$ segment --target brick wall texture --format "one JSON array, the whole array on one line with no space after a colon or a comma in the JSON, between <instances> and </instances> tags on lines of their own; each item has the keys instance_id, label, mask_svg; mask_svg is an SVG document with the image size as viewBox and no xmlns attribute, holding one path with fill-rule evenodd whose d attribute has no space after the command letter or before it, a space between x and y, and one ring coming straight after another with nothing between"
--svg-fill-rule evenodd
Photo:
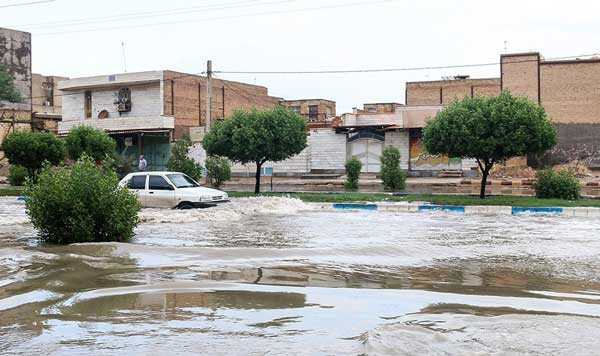
<instances>
[{"instance_id":1,"label":"brick wall texture","mask_svg":"<svg viewBox=\"0 0 600 356\"><path fill-rule=\"evenodd\" d=\"M437 81L417 82L410 82L406 83L406 105L445 105L456 99L460 99L466 96L477 95L498 95L500 92L500 80L497 78L486 78L482 79L446 80Z\"/></svg>"},{"instance_id":2,"label":"brick wall texture","mask_svg":"<svg viewBox=\"0 0 600 356\"><path fill-rule=\"evenodd\" d=\"M175 117L175 139L183 133L189 131L189 127L206 125L206 90L207 78L205 77L170 71L163 71L163 109L164 115ZM212 79L211 119L213 122L231 114L236 110L265 109L277 106L281 98L270 96L266 87L218 79Z\"/></svg>"}]
</instances>

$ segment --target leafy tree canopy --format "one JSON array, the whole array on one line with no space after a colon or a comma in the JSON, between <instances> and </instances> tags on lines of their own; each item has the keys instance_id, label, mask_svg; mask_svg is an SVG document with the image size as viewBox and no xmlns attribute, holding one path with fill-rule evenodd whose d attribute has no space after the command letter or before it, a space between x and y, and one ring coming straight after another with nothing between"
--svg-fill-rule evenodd
<instances>
[{"instance_id":1,"label":"leafy tree canopy","mask_svg":"<svg viewBox=\"0 0 600 356\"><path fill-rule=\"evenodd\" d=\"M114 158L116 147L116 142L108 134L101 130L87 126L79 126L70 131L66 139L66 145L69 156L72 160L78 160L84 153L90 157L97 161L103 160L107 157Z\"/></svg>"},{"instance_id":2,"label":"leafy tree canopy","mask_svg":"<svg viewBox=\"0 0 600 356\"><path fill-rule=\"evenodd\" d=\"M15 87L14 82L14 77L9 73L6 65L0 64L0 101L6 101L15 103L22 101L21 95Z\"/></svg>"},{"instance_id":3,"label":"leafy tree canopy","mask_svg":"<svg viewBox=\"0 0 600 356\"><path fill-rule=\"evenodd\" d=\"M204 137L203 146L209 155L224 156L235 162L244 164L251 163L256 163L256 180L255 193L260 192L260 168L267 161L275 162L284 160L301 152L306 146L306 122L301 116L283 107L279 106L272 109L261 111L257 110L245 111L237 111L229 117L213 125L211 131Z\"/></svg>"},{"instance_id":4,"label":"leafy tree canopy","mask_svg":"<svg viewBox=\"0 0 600 356\"><path fill-rule=\"evenodd\" d=\"M498 97L468 97L455 101L438 113L434 119L427 121L423 138L425 147L428 152L434 154L443 154L452 157L475 158L482 172L482 181L481 198L485 197L485 183L493 164L504 161L512 157L530 154L540 154L549 149L556 143L556 133L555 129L547 117L543 107L523 97L516 97L504 90Z\"/></svg>"},{"instance_id":5,"label":"leafy tree canopy","mask_svg":"<svg viewBox=\"0 0 600 356\"><path fill-rule=\"evenodd\" d=\"M29 176L34 179L46 161L52 165L57 165L63 160L65 151L64 144L61 140L51 133L43 132L26 132L18 131L8 135L4 140L2 144L2 148L10 164L20 165L26 168Z\"/></svg>"},{"instance_id":6,"label":"leafy tree canopy","mask_svg":"<svg viewBox=\"0 0 600 356\"><path fill-rule=\"evenodd\" d=\"M171 154L167 162L167 166L169 170L183 173L196 180L200 179L202 175L202 166L189 157L187 156L192 145L191 137L185 133L181 138L174 143L171 148Z\"/></svg>"}]
</instances>

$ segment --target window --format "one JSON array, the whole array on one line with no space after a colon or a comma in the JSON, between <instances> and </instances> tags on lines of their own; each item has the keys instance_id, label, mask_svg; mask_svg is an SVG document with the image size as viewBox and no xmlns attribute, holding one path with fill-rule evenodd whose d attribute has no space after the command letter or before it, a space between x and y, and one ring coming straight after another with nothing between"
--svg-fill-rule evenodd
<instances>
[{"instance_id":1,"label":"window","mask_svg":"<svg viewBox=\"0 0 600 356\"><path fill-rule=\"evenodd\" d=\"M180 174L169 174L167 176L172 183L178 188L182 188L197 187L199 186L194 180L186 175Z\"/></svg>"},{"instance_id":2,"label":"window","mask_svg":"<svg viewBox=\"0 0 600 356\"><path fill-rule=\"evenodd\" d=\"M149 190L173 190L173 187L163 178L164 177L151 175L150 177L149 175Z\"/></svg>"},{"instance_id":3,"label":"window","mask_svg":"<svg viewBox=\"0 0 600 356\"><path fill-rule=\"evenodd\" d=\"M146 181L146 175L138 175L132 177L128 184L128 188L130 189L141 190L145 189Z\"/></svg>"},{"instance_id":4,"label":"window","mask_svg":"<svg viewBox=\"0 0 600 356\"><path fill-rule=\"evenodd\" d=\"M317 122L318 120L318 116L319 106L317 105L310 105L309 108L309 122Z\"/></svg>"},{"instance_id":5,"label":"window","mask_svg":"<svg viewBox=\"0 0 600 356\"><path fill-rule=\"evenodd\" d=\"M377 113L377 108L372 107L368 107L370 108L367 108L367 111L370 113Z\"/></svg>"},{"instance_id":6,"label":"window","mask_svg":"<svg viewBox=\"0 0 600 356\"><path fill-rule=\"evenodd\" d=\"M290 106L289 109L294 112L300 114L301 112L301 106Z\"/></svg>"},{"instance_id":7,"label":"window","mask_svg":"<svg viewBox=\"0 0 600 356\"><path fill-rule=\"evenodd\" d=\"M84 110L85 118L88 119L92 118L92 92L90 91L85 91L84 96Z\"/></svg>"}]
</instances>

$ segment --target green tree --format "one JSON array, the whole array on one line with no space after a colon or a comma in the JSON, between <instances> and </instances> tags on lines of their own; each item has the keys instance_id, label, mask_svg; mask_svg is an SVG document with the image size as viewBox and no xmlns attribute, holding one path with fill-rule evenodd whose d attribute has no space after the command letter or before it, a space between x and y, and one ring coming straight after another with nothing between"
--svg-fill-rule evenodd
<instances>
[{"instance_id":1,"label":"green tree","mask_svg":"<svg viewBox=\"0 0 600 356\"><path fill-rule=\"evenodd\" d=\"M284 160L301 152L306 146L306 122L301 116L283 107L278 106L272 109L261 111L256 110L246 111L237 111L232 115L214 124L211 130L204 138L203 145L209 155L216 155L226 157L235 162L245 164L252 163L256 164L255 185L255 194L260 193L260 174L262 165L267 161L275 162Z\"/></svg>"},{"instance_id":2,"label":"green tree","mask_svg":"<svg viewBox=\"0 0 600 356\"><path fill-rule=\"evenodd\" d=\"M400 159L401 155L399 150L393 146L389 146L384 149L381 158L380 156L381 166L381 170L380 175L385 189L391 191L399 191L404 190L406 175L400 168Z\"/></svg>"},{"instance_id":3,"label":"green tree","mask_svg":"<svg viewBox=\"0 0 600 356\"><path fill-rule=\"evenodd\" d=\"M231 177L231 164L229 160L225 157L213 156L209 156L206 160L205 165L207 172L207 177L211 183L215 188L219 188L223 182L229 180Z\"/></svg>"},{"instance_id":4,"label":"green tree","mask_svg":"<svg viewBox=\"0 0 600 356\"><path fill-rule=\"evenodd\" d=\"M14 77L8 72L8 68L6 65L0 64L0 101L6 101L14 103L22 101L21 95L15 87L14 82Z\"/></svg>"},{"instance_id":5,"label":"green tree","mask_svg":"<svg viewBox=\"0 0 600 356\"><path fill-rule=\"evenodd\" d=\"M355 191L358 189L358 185L360 173L362 168L362 163L357 157L353 157L347 161L346 160L345 166L346 174L345 189L351 191Z\"/></svg>"},{"instance_id":6,"label":"green tree","mask_svg":"<svg viewBox=\"0 0 600 356\"><path fill-rule=\"evenodd\" d=\"M174 143L171 148L171 154L167 162L167 166L169 170L183 173L196 180L200 179L202 175L202 166L189 157L187 156L192 145L191 137L185 133L181 138Z\"/></svg>"},{"instance_id":7,"label":"green tree","mask_svg":"<svg viewBox=\"0 0 600 356\"><path fill-rule=\"evenodd\" d=\"M455 101L438 113L434 119L428 121L424 130L424 145L427 151L432 154L442 154L452 157L475 158L482 174L480 198L484 198L487 179L491 169L495 163L504 161L512 157L530 154L540 154L549 149L556 143L556 130L548 119L544 110L541 106L523 97L516 97L504 90L498 97L468 97Z\"/></svg>"},{"instance_id":8,"label":"green tree","mask_svg":"<svg viewBox=\"0 0 600 356\"><path fill-rule=\"evenodd\" d=\"M34 227L38 230L40 239L46 242L64 244L79 242L93 242L124 241L134 236L134 229L138 222L138 216L141 206L136 196L125 187L120 187L117 175L112 169L103 165L97 166L95 161L84 154L72 167L52 168L47 164L41 172L37 184L29 182L25 190L27 212Z\"/></svg>"},{"instance_id":9,"label":"green tree","mask_svg":"<svg viewBox=\"0 0 600 356\"><path fill-rule=\"evenodd\" d=\"M79 126L70 131L66 139L66 146L69 157L73 160L77 160L84 154L98 161L104 160L107 156L113 158L115 157L116 144L115 140L102 130L86 126Z\"/></svg>"},{"instance_id":10,"label":"green tree","mask_svg":"<svg viewBox=\"0 0 600 356\"><path fill-rule=\"evenodd\" d=\"M28 132L18 131L8 135L2 143L2 149L8 159L10 164L20 165L27 169L28 175L34 180L46 161L52 165L58 165L64 158L65 152L64 143L51 133L43 132Z\"/></svg>"}]
</instances>

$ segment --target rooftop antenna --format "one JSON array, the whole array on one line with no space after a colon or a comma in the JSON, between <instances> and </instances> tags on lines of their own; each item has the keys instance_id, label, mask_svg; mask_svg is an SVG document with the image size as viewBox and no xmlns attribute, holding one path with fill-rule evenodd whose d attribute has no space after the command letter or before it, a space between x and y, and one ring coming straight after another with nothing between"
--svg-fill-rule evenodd
<instances>
[{"instance_id":1,"label":"rooftop antenna","mask_svg":"<svg viewBox=\"0 0 600 356\"><path fill-rule=\"evenodd\" d=\"M507 53L507 49L508 41L505 40L504 43L504 50L505 54Z\"/></svg>"},{"instance_id":2,"label":"rooftop antenna","mask_svg":"<svg viewBox=\"0 0 600 356\"><path fill-rule=\"evenodd\" d=\"M125 74L127 71L126 62L125 49L125 45L123 41L122 43L122 56L123 60L124 70Z\"/></svg>"}]
</instances>

